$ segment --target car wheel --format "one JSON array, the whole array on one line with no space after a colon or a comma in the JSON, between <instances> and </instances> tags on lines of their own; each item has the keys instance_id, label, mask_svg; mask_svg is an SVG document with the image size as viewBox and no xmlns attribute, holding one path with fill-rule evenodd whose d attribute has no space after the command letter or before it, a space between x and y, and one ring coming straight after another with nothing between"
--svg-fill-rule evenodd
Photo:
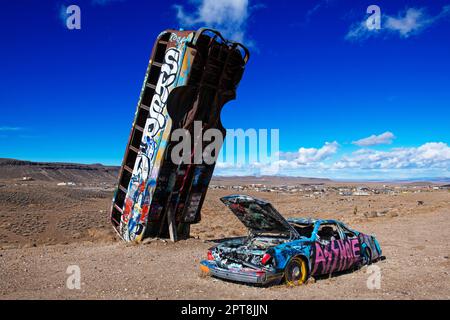
<instances>
[{"instance_id":1,"label":"car wheel","mask_svg":"<svg viewBox=\"0 0 450 320\"><path fill-rule=\"evenodd\" d=\"M287 285L292 286L300 285L304 283L306 281L307 277L307 265L305 260L301 258L297 257L295 257L290 260L285 269L284 274L285 280Z\"/></svg>"}]
</instances>

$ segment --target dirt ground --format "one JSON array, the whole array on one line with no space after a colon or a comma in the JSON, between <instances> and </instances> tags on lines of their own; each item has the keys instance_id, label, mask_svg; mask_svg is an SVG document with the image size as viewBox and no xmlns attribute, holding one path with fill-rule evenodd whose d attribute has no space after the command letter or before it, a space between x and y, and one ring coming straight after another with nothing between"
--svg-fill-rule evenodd
<instances>
[{"instance_id":1,"label":"dirt ground","mask_svg":"<svg viewBox=\"0 0 450 320\"><path fill-rule=\"evenodd\" d=\"M218 198L234 192L227 190L209 190L202 214L202 222L192 227L192 239L175 243L159 240L140 245L128 245L117 239L108 221L108 211L112 195L111 185L58 186L52 182L33 181L25 183L14 181L0 181L0 299L260 299L450 299L450 241L448 237L450 229L450 192L444 191L390 195L375 195L364 197L331 195L317 198L307 198L298 194L255 192L244 192L270 201L285 217L304 216L338 219L363 232L376 234L386 259L375 264L381 271L381 288L372 290L367 287L368 267L352 272L312 281L303 286L291 288L281 285L264 288L238 284L201 276L199 270L199 261L205 257L207 249L214 244L213 240L231 236L245 235L245 229ZM81 274L81 289L67 289L66 282L68 277L67 268L72 265L79 266ZM383 212L382 216L370 214L374 212Z\"/></svg>"}]
</instances>

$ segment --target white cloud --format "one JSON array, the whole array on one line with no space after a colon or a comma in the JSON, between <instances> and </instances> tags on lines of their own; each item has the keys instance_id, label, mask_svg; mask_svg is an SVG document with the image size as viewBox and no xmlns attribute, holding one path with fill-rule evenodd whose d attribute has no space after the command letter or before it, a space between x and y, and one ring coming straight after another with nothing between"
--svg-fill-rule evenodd
<instances>
[{"instance_id":1,"label":"white cloud","mask_svg":"<svg viewBox=\"0 0 450 320\"><path fill-rule=\"evenodd\" d=\"M389 30L396 32L398 32L400 36L406 38L413 34L418 32L433 23L434 19L426 15L424 9L408 8L405 13L403 17L400 13L397 17L386 16L385 27Z\"/></svg>"},{"instance_id":2,"label":"white cloud","mask_svg":"<svg viewBox=\"0 0 450 320\"><path fill-rule=\"evenodd\" d=\"M302 147L296 152L280 152L280 164L292 167L312 165L319 162L327 159L336 153L340 145L335 141L333 142L327 142L320 148L306 148Z\"/></svg>"},{"instance_id":3,"label":"white cloud","mask_svg":"<svg viewBox=\"0 0 450 320\"><path fill-rule=\"evenodd\" d=\"M318 149L314 148L300 148L298 152L298 156L295 162L302 164L308 164L325 160L336 153L338 149L339 145L336 141L332 142L326 142L324 146Z\"/></svg>"},{"instance_id":4,"label":"white cloud","mask_svg":"<svg viewBox=\"0 0 450 320\"><path fill-rule=\"evenodd\" d=\"M363 147L378 145L383 144L391 144L393 140L395 138L394 134L388 131L379 135L372 135L366 138L351 142L354 144Z\"/></svg>"},{"instance_id":5,"label":"white cloud","mask_svg":"<svg viewBox=\"0 0 450 320\"><path fill-rule=\"evenodd\" d=\"M240 164L236 164L229 162L219 162L219 160L216 164L216 168L219 169L227 169L240 168L243 166Z\"/></svg>"},{"instance_id":6,"label":"white cloud","mask_svg":"<svg viewBox=\"0 0 450 320\"><path fill-rule=\"evenodd\" d=\"M328 166L322 163L338 152L339 144L335 141L333 142L327 142L320 148L301 148L296 152L280 152L273 158L269 161L261 162L244 163L222 162L217 162L216 167L215 174L220 175L275 175L280 174L284 175L298 172L298 170L307 170L311 172L311 176L317 175L320 170L324 169Z\"/></svg>"},{"instance_id":7,"label":"white cloud","mask_svg":"<svg viewBox=\"0 0 450 320\"><path fill-rule=\"evenodd\" d=\"M316 2L314 6L306 12L306 20L309 21L313 15L314 15L322 9L325 8L329 7L330 3L331 5L332 0L323 0Z\"/></svg>"},{"instance_id":8,"label":"white cloud","mask_svg":"<svg viewBox=\"0 0 450 320\"><path fill-rule=\"evenodd\" d=\"M374 35L380 31L376 29L372 30L369 30L366 25L366 21L365 20L360 22L352 24L349 31L348 32L345 37L346 40L353 41L360 41L364 40L368 38L372 35Z\"/></svg>"},{"instance_id":9,"label":"white cloud","mask_svg":"<svg viewBox=\"0 0 450 320\"><path fill-rule=\"evenodd\" d=\"M402 38L406 38L419 33L441 20L450 16L450 6L444 6L439 14L432 16L428 14L426 8L409 8L403 11L399 12L396 16L382 15L381 22L381 29L377 29L369 30L366 25L366 20L359 22L353 24L345 37L346 40L353 41L360 41L368 39L366 38L382 35L397 35Z\"/></svg>"},{"instance_id":10,"label":"white cloud","mask_svg":"<svg viewBox=\"0 0 450 320\"><path fill-rule=\"evenodd\" d=\"M215 174L220 175L254 175L267 174L261 172L271 172L268 168L273 165L276 170L269 174L278 175L312 177L319 177L335 179L354 179L389 180L402 179L441 178L450 178L450 147L445 142L429 142L417 147L403 148L393 148L387 151L380 151L364 148L347 155L337 156L339 144L331 141L320 148L300 148L298 152L280 152L280 160L267 164L256 163L235 165L230 163L217 164ZM332 161L332 157L338 157L338 160Z\"/></svg>"},{"instance_id":11,"label":"white cloud","mask_svg":"<svg viewBox=\"0 0 450 320\"><path fill-rule=\"evenodd\" d=\"M446 143L440 142L430 142L418 147L404 148L395 148L388 151L379 151L368 149L361 149L353 153L349 156L345 156L331 166L334 169L346 169L350 168L365 169L431 169L431 168L448 170L450 167L450 148Z\"/></svg>"},{"instance_id":12,"label":"white cloud","mask_svg":"<svg viewBox=\"0 0 450 320\"><path fill-rule=\"evenodd\" d=\"M68 17L67 10L68 5L67 7L65 4L61 4L59 9L58 16L59 20L63 23L64 26L66 26L67 18Z\"/></svg>"},{"instance_id":13,"label":"white cloud","mask_svg":"<svg viewBox=\"0 0 450 320\"><path fill-rule=\"evenodd\" d=\"M249 0L194 0L197 7L195 11L190 13L185 12L185 8L181 5L175 5L174 7L177 12L177 18L182 27L205 26L219 30L225 36L235 41L244 42L246 27L246 22L249 15Z\"/></svg>"}]
</instances>

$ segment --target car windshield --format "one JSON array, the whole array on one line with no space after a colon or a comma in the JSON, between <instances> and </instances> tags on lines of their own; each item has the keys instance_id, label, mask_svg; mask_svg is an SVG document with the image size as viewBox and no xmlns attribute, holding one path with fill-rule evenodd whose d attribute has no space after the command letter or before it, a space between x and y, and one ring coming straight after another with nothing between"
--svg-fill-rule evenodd
<instances>
[{"instance_id":1,"label":"car windshield","mask_svg":"<svg viewBox=\"0 0 450 320\"><path fill-rule=\"evenodd\" d=\"M314 224L308 223L300 223L290 222L290 223L295 229L299 234L302 237L307 238L311 238L313 230L314 230Z\"/></svg>"}]
</instances>

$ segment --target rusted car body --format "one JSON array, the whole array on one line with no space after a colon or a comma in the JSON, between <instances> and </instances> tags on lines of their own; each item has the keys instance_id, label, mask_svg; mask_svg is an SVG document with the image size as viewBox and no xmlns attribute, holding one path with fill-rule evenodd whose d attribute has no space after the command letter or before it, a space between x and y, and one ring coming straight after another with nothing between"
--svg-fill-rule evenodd
<instances>
[{"instance_id":1,"label":"rusted car body","mask_svg":"<svg viewBox=\"0 0 450 320\"><path fill-rule=\"evenodd\" d=\"M172 162L171 153L176 144L171 137L174 130L181 128L194 135L195 124L200 123L200 134L209 129L219 129L224 139L226 131L220 120L220 112L225 103L236 98L236 90L250 54L242 44L225 40L218 31L207 29L200 29L196 31L167 30L161 33L155 42L149 63L119 175L118 185L113 198L110 215L113 226L123 240L138 242L147 237L169 237L173 240L189 237L190 224L197 223L201 220L200 212L215 165L206 161ZM187 159L192 159L195 148L203 148L207 146L197 146L194 139L190 144L192 152Z\"/></svg>"},{"instance_id":2,"label":"rusted car body","mask_svg":"<svg viewBox=\"0 0 450 320\"><path fill-rule=\"evenodd\" d=\"M248 229L250 234L246 237L237 238L222 242L211 248L208 252L206 260L201 261L200 268L204 273L220 278L235 281L257 284L277 283L283 280L292 285L304 283L311 276L323 275L343 271L376 261L382 257L382 251L376 238L351 229L341 222L334 220L308 219L302 218L285 219L270 203L244 195L231 195L221 199Z\"/></svg>"}]
</instances>

